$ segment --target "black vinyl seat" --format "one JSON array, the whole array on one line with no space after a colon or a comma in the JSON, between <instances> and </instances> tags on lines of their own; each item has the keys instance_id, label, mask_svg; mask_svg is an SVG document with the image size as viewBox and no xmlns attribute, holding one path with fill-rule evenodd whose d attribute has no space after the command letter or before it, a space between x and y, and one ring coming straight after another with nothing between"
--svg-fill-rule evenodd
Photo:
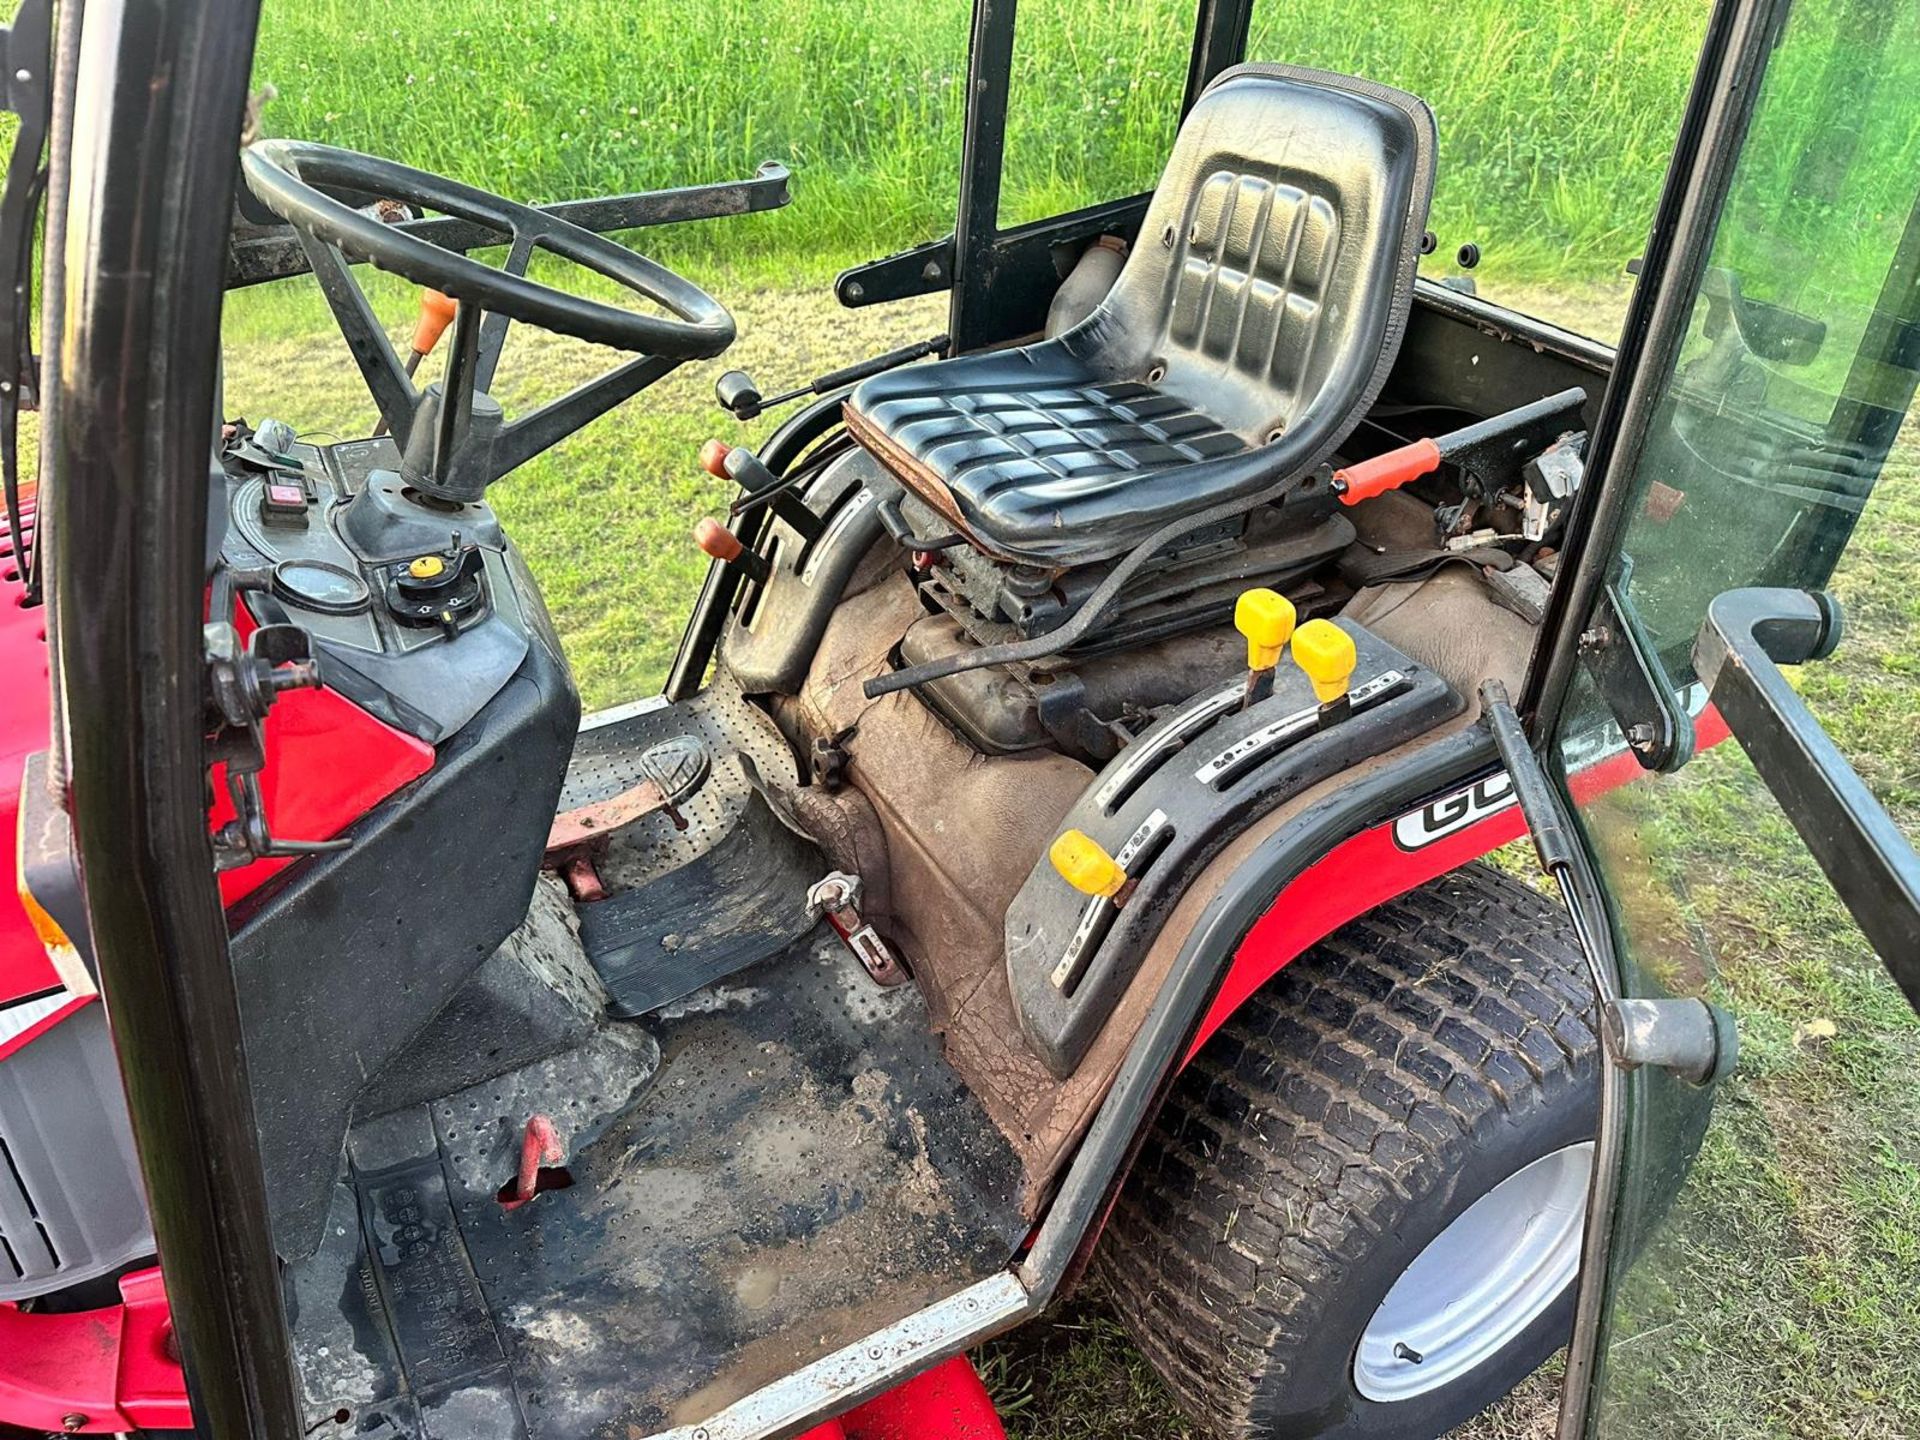
<instances>
[{"instance_id":1,"label":"black vinyl seat","mask_svg":"<svg viewBox=\"0 0 1920 1440\"><path fill-rule=\"evenodd\" d=\"M1063 569L1123 554L1169 520L1245 496L1324 461L1353 429L1384 383L1405 327L1432 187L1435 135L1431 113L1417 97L1363 80L1278 65L1243 65L1221 75L1187 115L1132 252L1108 296L1085 322L1045 343L888 372L861 384L845 406L850 431L901 482L989 555Z\"/></svg>"}]
</instances>

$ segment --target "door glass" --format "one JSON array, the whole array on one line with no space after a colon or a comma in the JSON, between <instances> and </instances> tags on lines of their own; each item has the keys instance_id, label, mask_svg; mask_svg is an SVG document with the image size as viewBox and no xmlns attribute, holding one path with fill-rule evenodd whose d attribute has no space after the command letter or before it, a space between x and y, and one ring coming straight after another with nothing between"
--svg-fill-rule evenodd
<instances>
[{"instance_id":1,"label":"door glass","mask_svg":"<svg viewBox=\"0 0 1920 1440\"><path fill-rule=\"evenodd\" d=\"M1438 166L1430 224L1439 244L1420 264L1426 277L1472 288L1491 301L1609 342L1617 338L1631 288L1626 263L1642 252L1710 10L1709 0L1569 0L1552 4L1448 6L1417 0L1304 5L1292 0L1255 0L1246 54L1249 60L1290 63L1352 74L1412 91L1433 107L1439 131ZM1462 266L1459 250L1469 242L1479 249L1475 267Z\"/></svg>"},{"instance_id":2,"label":"door glass","mask_svg":"<svg viewBox=\"0 0 1920 1440\"><path fill-rule=\"evenodd\" d=\"M1197 16L1196 0L1019 0L1003 162L999 227L1004 230L1152 190L1158 182L1177 130Z\"/></svg>"},{"instance_id":3,"label":"door glass","mask_svg":"<svg viewBox=\"0 0 1920 1440\"><path fill-rule=\"evenodd\" d=\"M1703 753L1673 777L1647 775L1618 752L1619 729L1588 688L1569 709L1557 742L1582 827L1607 883L1630 995L1700 995L1735 1012L1743 1046L1739 1072L1710 1096L1656 1072L1633 1072L1626 1172L1593 1434L1613 1436L1805 1437L1920 1434L1920 1140L1920 1027L1750 764L1711 711L1698 721ZM1919 365L1920 7L1833 0L1796 4L1772 56L1696 297L1691 330L1633 473L1613 476L1632 497L1618 583L1657 643L1675 683L1691 686L1689 648L1714 594L1746 584L1832 588L1846 608L1850 631L1835 656L1798 672L1800 693L1910 838L1920 822L1920 434L1906 421Z\"/></svg>"}]
</instances>

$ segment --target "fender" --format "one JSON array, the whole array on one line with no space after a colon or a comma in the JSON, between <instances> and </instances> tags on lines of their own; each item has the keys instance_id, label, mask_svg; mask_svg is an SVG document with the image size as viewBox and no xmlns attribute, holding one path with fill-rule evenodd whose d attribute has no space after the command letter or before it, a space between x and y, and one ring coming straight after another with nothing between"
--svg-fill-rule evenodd
<instances>
[{"instance_id":1,"label":"fender","mask_svg":"<svg viewBox=\"0 0 1920 1440\"><path fill-rule=\"evenodd\" d=\"M1230 1016L1283 967L1336 929L1382 904L1527 834L1507 772L1487 774L1340 843L1281 890L1239 943L1217 993L1181 1063L1183 1069ZM1601 756L1569 778L1574 798L1580 803L1624 785L1644 771L1629 751L1623 749ZM1730 734L1717 709L1707 705L1694 722L1697 751L1717 744Z\"/></svg>"}]
</instances>

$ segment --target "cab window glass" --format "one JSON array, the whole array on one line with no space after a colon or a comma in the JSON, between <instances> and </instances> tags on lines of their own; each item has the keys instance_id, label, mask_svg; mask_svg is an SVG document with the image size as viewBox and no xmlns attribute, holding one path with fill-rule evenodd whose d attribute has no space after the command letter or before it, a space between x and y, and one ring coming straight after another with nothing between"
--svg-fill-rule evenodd
<instances>
[{"instance_id":1,"label":"cab window glass","mask_svg":"<svg viewBox=\"0 0 1920 1440\"><path fill-rule=\"evenodd\" d=\"M1909 839L1920 833L1914 760L1920 728L1920 484L1920 441L1908 416L1920 369L1920 87L1920 11L1875 0L1799 0L1773 49L1696 290L1686 344L1668 372L1640 454L1606 483L1623 489L1629 516L1612 582L1698 716L1702 752L1672 776L1621 766L1628 784L1608 781L1622 735L1592 678L1562 721L1556 750L1611 903L1628 994L1701 997L1730 1010L1740 1032L1740 1066L1709 1095L1648 1065L1632 1073L1628 1147L1612 1257L1607 1338L1589 1433L1598 1439L1712 1435L1727 1440L1920 1434L1920 1392L1910 1363L1920 1314L1920 1024L1795 831L1818 811L1811 796L1784 808L1741 746L1692 680L1691 647L1715 595L1748 586L1831 590L1847 619L1835 653L1790 673L1814 717Z\"/></svg>"},{"instance_id":2,"label":"cab window glass","mask_svg":"<svg viewBox=\"0 0 1920 1440\"><path fill-rule=\"evenodd\" d=\"M1019 0L1010 86L999 225L1004 230L1150 190L1156 185L1177 131L1197 13L1195 0Z\"/></svg>"},{"instance_id":3,"label":"cab window glass","mask_svg":"<svg viewBox=\"0 0 1920 1440\"><path fill-rule=\"evenodd\" d=\"M1492 301L1609 342L1617 338L1632 285L1625 266L1640 254L1662 184L1708 15L1708 0L1579 0L1470 7L1433 5L1423 0L1338 0L1330 6L1259 0L1253 12L1246 57L1353 74L1413 92L1433 107L1440 137L1431 224L1438 245L1420 264L1426 277L1466 287ZM1476 263L1462 264L1462 246L1476 247Z\"/></svg>"},{"instance_id":4,"label":"cab window glass","mask_svg":"<svg viewBox=\"0 0 1920 1440\"><path fill-rule=\"evenodd\" d=\"M1898 443L1920 369L1911 329L1920 318L1920 214L1913 195L1920 164L1920 111L1914 99L1920 68L1920 12L1853 0L1823 0L1797 8L1771 63L1701 278L1688 337L1652 425L1633 480L1638 494L1624 543L1625 591L1680 682L1690 675L1689 648L1714 594L1743 585L1821 588L1866 517L1906 503L1875 491L1884 469L1910 492L1911 445Z\"/></svg>"}]
</instances>

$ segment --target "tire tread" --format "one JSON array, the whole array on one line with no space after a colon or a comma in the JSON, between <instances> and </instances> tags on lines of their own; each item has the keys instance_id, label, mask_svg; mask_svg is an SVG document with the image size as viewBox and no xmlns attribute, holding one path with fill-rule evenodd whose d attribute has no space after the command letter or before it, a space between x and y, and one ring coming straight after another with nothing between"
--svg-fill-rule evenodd
<instances>
[{"instance_id":1,"label":"tire tread","mask_svg":"<svg viewBox=\"0 0 1920 1440\"><path fill-rule=\"evenodd\" d=\"M1559 907L1513 877L1476 862L1380 906L1309 949L1260 990L1216 1033L1175 1084L1108 1223L1095 1262L1137 1344L1191 1417L1222 1437L1252 1434L1259 1396L1286 1387L1284 1348L1311 1334L1318 1307L1408 1210L1445 1182L1453 1156L1491 1117L1551 1101L1590 1072L1597 1051L1584 960Z\"/></svg>"}]
</instances>

